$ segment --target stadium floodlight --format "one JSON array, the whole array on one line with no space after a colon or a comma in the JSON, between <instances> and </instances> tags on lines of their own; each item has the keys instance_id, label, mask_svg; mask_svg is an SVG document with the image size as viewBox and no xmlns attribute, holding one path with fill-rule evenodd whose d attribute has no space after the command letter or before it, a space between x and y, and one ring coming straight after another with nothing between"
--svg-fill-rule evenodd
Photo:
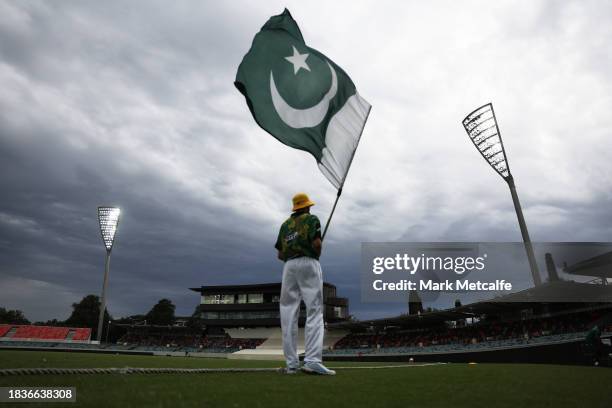
<instances>
[{"instance_id":1,"label":"stadium floodlight","mask_svg":"<svg viewBox=\"0 0 612 408\"><path fill-rule=\"evenodd\" d=\"M103 242L107 251L110 252L113 245L120 214L120 209L116 207L111 207L100 206L98 209L98 218Z\"/></svg>"},{"instance_id":2,"label":"stadium floodlight","mask_svg":"<svg viewBox=\"0 0 612 408\"><path fill-rule=\"evenodd\" d=\"M121 211L119 207L99 206L98 209L98 218L102 239L106 250L105 269L102 292L98 324L97 339L100 343L102 336L102 332L104 320L104 314L106 303L106 293L108 281L110 257L114 242Z\"/></svg>"},{"instance_id":3,"label":"stadium floodlight","mask_svg":"<svg viewBox=\"0 0 612 408\"><path fill-rule=\"evenodd\" d=\"M541 284L541 280L533 249L520 203L517 193L513 177L510 171L506 154L492 103L487 103L468 114L464 119L462 123L470 139L483 157L500 176L506 181L509 186L520 228L534 283L536 286Z\"/></svg>"}]
</instances>

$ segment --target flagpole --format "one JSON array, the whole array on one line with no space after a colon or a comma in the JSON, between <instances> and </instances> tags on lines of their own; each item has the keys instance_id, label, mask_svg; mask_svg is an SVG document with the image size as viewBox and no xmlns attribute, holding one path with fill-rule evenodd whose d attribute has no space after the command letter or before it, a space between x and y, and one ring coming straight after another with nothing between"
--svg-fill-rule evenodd
<instances>
[{"instance_id":1,"label":"flagpole","mask_svg":"<svg viewBox=\"0 0 612 408\"><path fill-rule=\"evenodd\" d=\"M352 153L348 166L341 183L337 191L337 195L334 203L329 217L326 223L321 239L323 242L328 229L332 218L336 208L337 204L342 193L344 184L352 163L354 157L365 127L367 121L371 110L371 106L369 106L368 110L359 135L356 146Z\"/></svg>"},{"instance_id":2,"label":"flagpole","mask_svg":"<svg viewBox=\"0 0 612 408\"><path fill-rule=\"evenodd\" d=\"M339 199L341 195L342 191L342 187L340 187L337 191L337 195L331 211L331 213L326 223L321 239L323 240L325 236L327 231L333 215Z\"/></svg>"}]
</instances>

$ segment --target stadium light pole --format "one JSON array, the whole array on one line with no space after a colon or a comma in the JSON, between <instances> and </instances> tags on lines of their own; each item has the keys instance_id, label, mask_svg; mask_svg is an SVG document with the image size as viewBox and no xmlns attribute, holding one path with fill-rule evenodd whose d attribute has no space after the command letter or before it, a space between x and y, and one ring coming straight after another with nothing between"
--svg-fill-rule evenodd
<instances>
[{"instance_id":1,"label":"stadium light pole","mask_svg":"<svg viewBox=\"0 0 612 408\"><path fill-rule=\"evenodd\" d=\"M534 285L537 286L541 284L541 278L539 272L532 245L516 189L513 177L510 171L502 139L494 111L492 103L487 103L468 114L464 119L462 123L470 139L483 157L493 168L508 184L517 216L532 275Z\"/></svg>"},{"instance_id":2,"label":"stadium light pole","mask_svg":"<svg viewBox=\"0 0 612 408\"><path fill-rule=\"evenodd\" d=\"M106 303L106 292L107 288L111 253L120 216L121 211L118 207L98 206L98 218L102 239L106 250L105 265L105 269L102 292L98 324L97 337L98 342L101 342L103 325L104 323L104 314Z\"/></svg>"}]
</instances>

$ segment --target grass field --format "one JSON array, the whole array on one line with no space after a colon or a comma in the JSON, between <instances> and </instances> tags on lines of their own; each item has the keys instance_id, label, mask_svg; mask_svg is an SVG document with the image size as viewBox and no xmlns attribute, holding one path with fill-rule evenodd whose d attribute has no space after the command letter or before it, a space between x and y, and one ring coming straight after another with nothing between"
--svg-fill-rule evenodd
<instances>
[{"instance_id":1,"label":"grass field","mask_svg":"<svg viewBox=\"0 0 612 408\"><path fill-rule=\"evenodd\" d=\"M369 370L339 369L336 377L322 377L303 374L288 376L270 372L186 374L110 374L84 375L0 376L0 386L75 386L77 390L77 402L65 406L119 407L389 407L612 407L612 369L604 368L542 365L462 364L435 365ZM77 368L98 367L177 367L186 368L215 367L278 367L279 362L174 357L108 355L98 354L0 350L0 368L65 367ZM376 364L335 362L328 366L356 367ZM25 407L61 405L22 403L15 406ZM0 402L0 407L9 406Z\"/></svg>"}]
</instances>

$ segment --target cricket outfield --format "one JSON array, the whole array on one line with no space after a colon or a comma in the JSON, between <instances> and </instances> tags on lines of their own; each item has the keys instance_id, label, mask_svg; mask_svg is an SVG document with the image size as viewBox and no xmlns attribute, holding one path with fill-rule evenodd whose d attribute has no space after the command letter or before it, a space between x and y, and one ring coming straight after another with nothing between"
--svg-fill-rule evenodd
<instances>
[{"instance_id":1,"label":"cricket outfield","mask_svg":"<svg viewBox=\"0 0 612 408\"><path fill-rule=\"evenodd\" d=\"M284 375L274 372L223 372L191 374L96 374L60 375L0 375L0 387L44 386L75 386L77 391L77 404L67 402L65 406L115 407L149 406L170 407L285 407L298 405L302 407L379 407L448 407L528 407L574 407L587 405L591 407L609 407L612 403L612 397L606 384L612 384L612 369L576 366L497 364L474 364L408 365L401 363L330 362L328 367L337 369L337 376L327 377L302 374ZM0 369L29 368L124 368L129 367L156 368L278 368L279 362L178 357L146 356L0 350ZM26 403L18 406L48 406L45 404ZM390 365L395 367L373 368Z\"/></svg>"}]
</instances>

